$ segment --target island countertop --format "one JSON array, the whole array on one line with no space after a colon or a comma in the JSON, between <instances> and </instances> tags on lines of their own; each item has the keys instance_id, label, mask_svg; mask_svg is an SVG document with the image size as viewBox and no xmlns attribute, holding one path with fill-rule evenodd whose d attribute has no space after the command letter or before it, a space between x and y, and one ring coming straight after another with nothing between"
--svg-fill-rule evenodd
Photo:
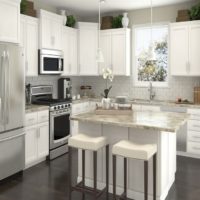
<instances>
[{"instance_id":1,"label":"island countertop","mask_svg":"<svg viewBox=\"0 0 200 200\"><path fill-rule=\"evenodd\" d=\"M120 126L124 127L133 128L148 129L161 131L166 132L175 132L188 120L190 115L183 113L160 112L144 111L132 111L134 112L130 115L98 115L93 112L87 113L71 116L71 120L79 121L84 122L98 123L103 124Z\"/></svg>"}]
</instances>

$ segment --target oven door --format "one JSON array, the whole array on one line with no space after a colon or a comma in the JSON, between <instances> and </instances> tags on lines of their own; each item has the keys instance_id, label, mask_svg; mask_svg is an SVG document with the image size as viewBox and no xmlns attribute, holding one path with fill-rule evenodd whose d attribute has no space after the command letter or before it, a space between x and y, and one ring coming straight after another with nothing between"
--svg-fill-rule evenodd
<instances>
[{"instance_id":1,"label":"oven door","mask_svg":"<svg viewBox=\"0 0 200 200\"><path fill-rule=\"evenodd\" d=\"M50 113L50 148L51 150L68 143L68 139L70 136L70 113L67 112L67 113L56 114Z\"/></svg>"},{"instance_id":2,"label":"oven door","mask_svg":"<svg viewBox=\"0 0 200 200\"><path fill-rule=\"evenodd\" d=\"M61 74L63 71L63 66L64 62L62 57L54 55L46 55L42 54L41 56L40 54L40 74Z\"/></svg>"}]
</instances>

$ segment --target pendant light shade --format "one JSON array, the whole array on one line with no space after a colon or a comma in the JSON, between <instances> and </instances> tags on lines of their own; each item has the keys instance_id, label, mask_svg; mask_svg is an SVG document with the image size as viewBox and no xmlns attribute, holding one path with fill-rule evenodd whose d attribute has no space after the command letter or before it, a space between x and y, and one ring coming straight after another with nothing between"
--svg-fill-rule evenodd
<instances>
[{"instance_id":1,"label":"pendant light shade","mask_svg":"<svg viewBox=\"0 0 200 200\"><path fill-rule=\"evenodd\" d=\"M96 59L97 63L103 63L104 62L104 58L103 53L100 47L100 30L101 26L100 28L101 24L101 3L105 3L105 0L99 0L99 17L98 32L98 46Z\"/></svg>"}]
</instances>

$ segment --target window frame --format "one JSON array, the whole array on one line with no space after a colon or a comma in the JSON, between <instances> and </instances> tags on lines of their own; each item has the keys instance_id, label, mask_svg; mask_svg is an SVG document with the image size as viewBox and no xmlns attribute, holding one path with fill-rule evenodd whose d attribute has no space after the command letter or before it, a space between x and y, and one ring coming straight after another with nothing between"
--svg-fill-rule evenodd
<instances>
[{"instance_id":1,"label":"window frame","mask_svg":"<svg viewBox=\"0 0 200 200\"><path fill-rule=\"evenodd\" d=\"M147 23L149 24L145 24L133 25L132 28L132 69L133 85L136 87L149 87L149 82L147 81L138 81L138 73L136 61L135 50L135 42L136 40L135 35L136 37L135 30L138 28L144 28L151 27L151 24ZM167 40L168 44L168 60L167 73L167 77L166 82L152 82L153 87L162 88L169 88L169 84L170 68L170 32L170 22L162 22L160 23L153 23L153 27L161 27L166 26L168 29L168 36Z\"/></svg>"}]
</instances>

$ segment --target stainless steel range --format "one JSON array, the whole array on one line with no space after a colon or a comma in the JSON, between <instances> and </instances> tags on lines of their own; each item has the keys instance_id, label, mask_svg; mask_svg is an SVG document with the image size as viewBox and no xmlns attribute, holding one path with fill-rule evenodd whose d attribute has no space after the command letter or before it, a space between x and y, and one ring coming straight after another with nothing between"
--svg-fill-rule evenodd
<instances>
[{"instance_id":1,"label":"stainless steel range","mask_svg":"<svg viewBox=\"0 0 200 200\"><path fill-rule=\"evenodd\" d=\"M54 99L53 96L53 87L51 86L32 86L30 91L31 95L32 103L35 104L45 105L49 105L49 111L50 115L49 124L49 132L50 136L49 143L50 150L49 155L50 160L55 158L68 152L68 139L70 136L70 125L71 103L71 99Z\"/></svg>"}]
</instances>

